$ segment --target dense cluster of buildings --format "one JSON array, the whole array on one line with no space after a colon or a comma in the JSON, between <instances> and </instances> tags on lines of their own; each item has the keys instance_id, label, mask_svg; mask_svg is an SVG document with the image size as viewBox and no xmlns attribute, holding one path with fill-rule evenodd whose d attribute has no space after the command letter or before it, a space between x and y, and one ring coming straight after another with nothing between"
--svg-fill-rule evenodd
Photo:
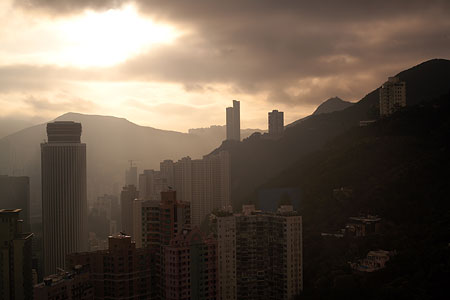
<instances>
[{"instance_id":1,"label":"dense cluster of buildings","mask_svg":"<svg viewBox=\"0 0 450 300\"><path fill-rule=\"evenodd\" d=\"M125 174L125 184L119 198L113 195L101 195L87 207L86 144L81 142L81 123L63 121L47 123L47 140L41 144L42 208L42 263L36 262L32 251L40 248L30 229L30 212L29 177L0 176L0 199L3 206L0 210L0 299L228 299L291 299L302 291L302 218L288 205L281 206L276 213L259 211L252 205L244 206L242 213L233 214L231 207L231 166L229 152L223 151L205 156L201 159L182 158L177 161L163 160L159 170L147 169L140 174L131 160L130 167ZM233 107L226 108L227 140L240 140L240 102L233 99ZM283 113L275 110L269 113L269 136L280 137L284 130ZM95 227L96 233L87 231L87 223ZM100 241L95 233L101 236L109 235L108 240Z\"/></svg>"}]
</instances>

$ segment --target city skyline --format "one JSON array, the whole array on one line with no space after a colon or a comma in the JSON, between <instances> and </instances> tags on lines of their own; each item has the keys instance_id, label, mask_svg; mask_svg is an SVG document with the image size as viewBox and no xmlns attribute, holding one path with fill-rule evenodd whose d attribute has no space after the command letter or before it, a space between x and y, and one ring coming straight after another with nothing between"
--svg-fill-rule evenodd
<instances>
[{"instance_id":1,"label":"city skyline","mask_svg":"<svg viewBox=\"0 0 450 300\"><path fill-rule=\"evenodd\" d=\"M50 300L67 299L90 300L289 300L346 299L387 300L394 299L447 299L450 267L450 205L448 187L450 180L450 149L447 145L450 127L450 0L307 1L241 0L218 1L114 0L0 0L0 191L0 300Z\"/></svg>"},{"instance_id":2,"label":"city skyline","mask_svg":"<svg viewBox=\"0 0 450 300\"><path fill-rule=\"evenodd\" d=\"M241 120L243 128L265 128L265 112L276 108L290 113L285 118L286 125L311 113L318 104L329 98L337 96L347 101L356 101L364 96L369 87L382 84L387 76L393 76L398 71L425 60L439 57L448 58L450 43L447 32L450 27L448 19L449 5L446 1L398 1L394 4L377 1L371 4L347 1L338 3L327 2L320 6L302 1L284 5L270 1L221 3L199 1L189 6L182 4L174 5L159 1L85 1L5 0L0 6L0 14L8 30L0 31L2 50L0 56L0 119L21 119L36 123L50 120L69 111L91 114L112 115L129 119L139 124L158 128L185 131L189 128L204 127L215 124L226 124L222 109L230 99L239 99L242 103L241 111L248 115Z\"/></svg>"}]
</instances>

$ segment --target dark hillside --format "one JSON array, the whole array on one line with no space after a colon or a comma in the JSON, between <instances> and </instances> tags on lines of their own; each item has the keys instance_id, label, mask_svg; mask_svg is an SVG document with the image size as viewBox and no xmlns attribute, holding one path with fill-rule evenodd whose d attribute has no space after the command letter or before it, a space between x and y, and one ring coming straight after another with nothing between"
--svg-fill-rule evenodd
<instances>
[{"instance_id":1,"label":"dark hillside","mask_svg":"<svg viewBox=\"0 0 450 300\"><path fill-rule=\"evenodd\" d=\"M450 200L449 192L450 174L450 149L447 144L450 131L450 93L438 99L406 109L367 127L355 128L336 138L322 149L298 161L263 187L299 187L303 192L301 207L304 224L304 253L305 299L347 298L382 299L443 299L450 276ZM358 239L328 239L320 237L320 232L342 228L348 218L361 212L376 214L383 218L384 229L379 235ZM347 262L366 255L368 251L377 249L396 250L398 254L389 262L387 269L369 274L355 273L350 270ZM332 189L345 186L353 190L353 196L343 200L333 198Z\"/></svg>"}]
</instances>

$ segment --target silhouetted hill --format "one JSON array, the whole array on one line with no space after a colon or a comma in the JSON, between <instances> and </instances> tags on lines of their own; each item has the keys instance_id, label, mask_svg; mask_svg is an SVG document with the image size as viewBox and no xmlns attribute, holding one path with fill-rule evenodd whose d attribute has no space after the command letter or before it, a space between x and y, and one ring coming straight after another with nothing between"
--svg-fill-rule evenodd
<instances>
[{"instance_id":1,"label":"silhouetted hill","mask_svg":"<svg viewBox=\"0 0 450 300\"><path fill-rule=\"evenodd\" d=\"M171 159L175 160L188 155L194 158L199 158L213 149L218 145L215 140L184 133L163 130L137 125L125 119L107 116L87 115L75 113L66 113L55 120L69 120L81 122L83 130L82 141L87 144L88 182L88 198L91 200L103 192L119 192L124 180L124 172L128 165L128 160L135 160L139 170L146 168L159 168L159 162L165 159ZM41 124L20 131L16 133L0 139L0 173L26 175L31 177L31 187L32 203L34 207L33 212L40 211L40 143L46 139L46 124Z\"/></svg>"},{"instance_id":2,"label":"silhouetted hill","mask_svg":"<svg viewBox=\"0 0 450 300\"><path fill-rule=\"evenodd\" d=\"M450 239L450 207L448 185L450 181L450 148L447 141L450 130L450 93L438 99L408 108L367 127L355 127L336 137L320 150L305 156L265 184L263 188L297 187L302 191L301 212L303 217L305 296L301 299L393 299L392 297L404 299L445 299L450 271L450 249L447 244ZM321 237L320 232L343 228L348 217L356 215L361 212L368 212L382 217L384 225L380 235L356 239L334 239ZM372 274L352 273L347 262L365 256L369 250L377 249L396 250L397 254L388 264L386 269ZM333 197L333 188L349 187L354 191L351 197L338 199ZM256 201L256 192L247 200Z\"/></svg>"},{"instance_id":3,"label":"silhouetted hill","mask_svg":"<svg viewBox=\"0 0 450 300\"><path fill-rule=\"evenodd\" d=\"M240 143L229 141L224 142L216 151L223 150L229 150L232 157L232 193L233 205L236 209L248 198L254 189L279 173L304 156L320 149L328 142L337 136L350 129L358 126L361 120L373 119L378 117L378 102L379 88L376 88L355 104L341 111L324 114L314 115L293 126L286 128L284 136L278 140L263 139L253 136ZM408 105L414 105L425 99L430 99L444 94L450 90L450 61L441 59L431 60L399 73L400 79L406 81L407 99ZM386 78L396 74L386 74Z\"/></svg>"},{"instance_id":4,"label":"silhouetted hill","mask_svg":"<svg viewBox=\"0 0 450 300\"><path fill-rule=\"evenodd\" d=\"M338 97L334 97L327 100L320 105L319 106L313 113L313 115L316 115L325 113L329 113L337 111L340 111L354 104L343 100Z\"/></svg>"},{"instance_id":5,"label":"silhouetted hill","mask_svg":"<svg viewBox=\"0 0 450 300\"><path fill-rule=\"evenodd\" d=\"M313 114L305 117L301 119L295 121L287 125L286 124L286 128L291 127L300 123L308 119L313 115L317 115L325 113L331 113L336 111L340 111L347 108L353 104L352 102L348 102L343 100L338 97L334 97L326 100L317 107Z\"/></svg>"},{"instance_id":6,"label":"silhouetted hill","mask_svg":"<svg viewBox=\"0 0 450 300\"><path fill-rule=\"evenodd\" d=\"M220 145L222 141L226 140L226 125L214 125L204 128L195 128L189 129L188 133L194 135L213 141L218 145ZM241 138L244 139L248 137L255 132L263 133L266 131L259 129L241 129Z\"/></svg>"}]
</instances>

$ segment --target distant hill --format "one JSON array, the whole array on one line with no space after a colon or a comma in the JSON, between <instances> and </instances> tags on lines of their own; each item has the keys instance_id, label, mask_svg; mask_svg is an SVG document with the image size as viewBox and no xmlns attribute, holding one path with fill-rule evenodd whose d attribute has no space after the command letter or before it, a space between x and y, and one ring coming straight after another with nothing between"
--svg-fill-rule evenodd
<instances>
[{"instance_id":1,"label":"distant hill","mask_svg":"<svg viewBox=\"0 0 450 300\"><path fill-rule=\"evenodd\" d=\"M16 132L34 125L39 123L41 122L34 122L31 120L25 120L10 118L0 117L0 139L8 135L12 134Z\"/></svg>"},{"instance_id":2,"label":"distant hill","mask_svg":"<svg viewBox=\"0 0 450 300\"><path fill-rule=\"evenodd\" d=\"M291 127L300 123L306 120L312 116L313 115L317 115L325 113L331 113L336 111L340 111L349 107L354 104L351 102L345 101L341 99L338 97L334 97L326 100L317 107L313 114L305 117L301 119L295 121L287 125L286 128Z\"/></svg>"},{"instance_id":3,"label":"distant hill","mask_svg":"<svg viewBox=\"0 0 450 300\"><path fill-rule=\"evenodd\" d=\"M338 97L334 97L327 100L320 105L319 106L313 113L313 115L317 115L325 113L331 113L336 111L340 111L349 107L354 104L343 100Z\"/></svg>"},{"instance_id":4,"label":"distant hill","mask_svg":"<svg viewBox=\"0 0 450 300\"><path fill-rule=\"evenodd\" d=\"M335 137L350 129L358 126L361 120L373 119L378 117L378 101L379 89L378 87L359 101L343 110L330 113L313 115L299 123L287 128L282 138L276 141L254 137L239 143L226 141L215 151L226 150L230 151L232 158L232 196L234 209L238 209L240 205L248 199L253 191L263 183L274 177L304 156L320 149ZM410 106L417 104L422 100L434 98L446 93L450 90L450 60L435 59L423 63L399 73L400 79L406 81L407 103ZM396 74L386 74L386 78Z\"/></svg>"},{"instance_id":5,"label":"distant hill","mask_svg":"<svg viewBox=\"0 0 450 300\"><path fill-rule=\"evenodd\" d=\"M194 158L200 158L209 152L220 144L216 139L172 131L161 130L137 125L125 119L108 116L88 115L73 113L66 113L55 120L70 120L82 123L82 142L87 143L88 183L88 199L92 199L102 193L111 193L120 191L124 178L124 172L128 165L128 160L134 160L138 167L139 171L150 168L159 168L159 162L165 159L177 160L185 156L190 156ZM40 143L46 139L46 124L40 124L20 131L0 139L0 174L8 174L25 175L31 177L32 213L40 212Z\"/></svg>"},{"instance_id":6,"label":"distant hill","mask_svg":"<svg viewBox=\"0 0 450 300\"><path fill-rule=\"evenodd\" d=\"M188 133L194 135L209 139L219 145L226 139L226 125L214 125L204 128L195 128L189 129ZM245 139L255 132L263 133L266 131L259 129L241 129L241 139Z\"/></svg>"}]
</instances>

